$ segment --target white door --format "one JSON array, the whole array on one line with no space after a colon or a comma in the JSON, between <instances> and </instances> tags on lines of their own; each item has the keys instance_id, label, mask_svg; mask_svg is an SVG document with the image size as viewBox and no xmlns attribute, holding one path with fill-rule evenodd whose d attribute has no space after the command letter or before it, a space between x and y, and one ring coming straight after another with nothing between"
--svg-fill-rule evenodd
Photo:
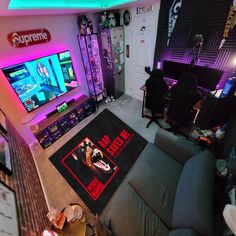
<instances>
[{"instance_id":1,"label":"white door","mask_svg":"<svg viewBox=\"0 0 236 236\"><path fill-rule=\"evenodd\" d=\"M125 69L126 93L140 100L142 100L143 93L140 89L141 86L145 84L146 79L148 78L148 74L144 70L144 66L150 66L152 70L156 40L157 25L158 21L159 7L159 3L154 5L154 11L150 13L142 14L136 14L136 8L131 8L132 19L130 25L124 28L125 32L125 45L130 45L130 57L125 59Z\"/></svg>"}]
</instances>

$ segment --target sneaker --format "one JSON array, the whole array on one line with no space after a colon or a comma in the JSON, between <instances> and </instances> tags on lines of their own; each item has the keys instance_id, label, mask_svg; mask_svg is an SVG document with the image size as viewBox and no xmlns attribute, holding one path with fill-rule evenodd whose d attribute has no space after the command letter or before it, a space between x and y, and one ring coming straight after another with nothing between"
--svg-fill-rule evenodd
<instances>
[{"instance_id":1,"label":"sneaker","mask_svg":"<svg viewBox=\"0 0 236 236\"><path fill-rule=\"evenodd\" d=\"M111 102L111 98L109 97L107 97L105 101L106 103Z\"/></svg>"},{"instance_id":2,"label":"sneaker","mask_svg":"<svg viewBox=\"0 0 236 236\"><path fill-rule=\"evenodd\" d=\"M116 101L115 100L113 96L110 97L111 101L112 102Z\"/></svg>"}]
</instances>

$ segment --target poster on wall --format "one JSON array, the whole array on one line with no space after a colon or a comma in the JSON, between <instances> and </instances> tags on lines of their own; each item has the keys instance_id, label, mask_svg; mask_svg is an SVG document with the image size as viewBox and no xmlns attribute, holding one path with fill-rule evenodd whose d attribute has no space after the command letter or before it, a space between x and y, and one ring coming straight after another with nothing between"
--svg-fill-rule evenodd
<instances>
[{"instance_id":1,"label":"poster on wall","mask_svg":"<svg viewBox=\"0 0 236 236\"><path fill-rule=\"evenodd\" d=\"M8 187L4 183L0 182L0 235L7 235L18 236L20 235L19 230L19 226L17 212L17 208L15 196L15 192Z\"/></svg>"},{"instance_id":2,"label":"poster on wall","mask_svg":"<svg viewBox=\"0 0 236 236\"><path fill-rule=\"evenodd\" d=\"M7 36L8 41L13 47L18 48L30 46L38 44L45 43L49 42L51 40L51 36L50 32L46 29L36 29L32 30L22 31L9 33Z\"/></svg>"},{"instance_id":3,"label":"poster on wall","mask_svg":"<svg viewBox=\"0 0 236 236\"><path fill-rule=\"evenodd\" d=\"M178 17L178 14L181 8L182 4L182 0L173 0L173 2L169 10L169 15L168 28L168 32L167 47L169 44L169 42L172 34L174 30L175 25Z\"/></svg>"}]
</instances>

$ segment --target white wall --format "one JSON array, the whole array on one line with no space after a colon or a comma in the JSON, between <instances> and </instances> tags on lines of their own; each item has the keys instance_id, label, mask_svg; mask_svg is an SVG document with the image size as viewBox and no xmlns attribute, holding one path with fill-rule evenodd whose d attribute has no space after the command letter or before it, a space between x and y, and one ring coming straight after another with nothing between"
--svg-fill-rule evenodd
<instances>
[{"instance_id":1,"label":"white wall","mask_svg":"<svg viewBox=\"0 0 236 236\"><path fill-rule=\"evenodd\" d=\"M88 94L88 90L78 43L77 38L78 32L77 19L77 15L53 15L49 16L28 16L6 17L0 17L0 27L1 31L0 38L0 68L22 62L39 57L66 50L70 50L71 55L75 72L80 85L80 87L73 90L59 98L37 109L31 113L38 119L42 119L46 114L52 110L54 110L56 105L64 101L67 101L74 97L78 97L81 93ZM20 124L23 118L29 115L15 93L2 73L0 71L0 107L14 124L28 143L33 141L34 137L27 127ZM51 34L51 42L23 48L15 48L10 45L7 40L7 34L13 32L33 29L37 29L40 28L46 28Z\"/></svg>"},{"instance_id":2,"label":"white wall","mask_svg":"<svg viewBox=\"0 0 236 236\"><path fill-rule=\"evenodd\" d=\"M129 25L124 27L125 41L125 45L129 45L130 49L130 58L125 57L125 92L130 95L142 101L142 96L143 94L140 88L145 82L148 77L144 70L145 65L153 66L154 54L156 39L158 21L160 5L160 1L156 2L158 3L153 3L154 8L153 12L149 13L141 14L136 14L136 10L137 6L129 9L131 13L131 21ZM140 32L140 29L144 26L146 27L145 32ZM123 16L123 11L120 15ZM144 41L141 41L142 43L139 41L144 39Z\"/></svg>"},{"instance_id":3,"label":"white wall","mask_svg":"<svg viewBox=\"0 0 236 236\"><path fill-rule=\"evenodd\" d=\"M76 75L80 84L80 87L41 107L30 113L34 115L36 121L43 118L50 111L55 109L55 106L63 101L67 101L74 97L78 97L81 93L88 94L88 90L78 43L77 40L78 28L76 15L44 15L42 16L28 16L6 17L0 17L0 27L1 31L0 38L0 68L25 61L65 50L70 50ZM124 26L125 40L125 45L130 45L130 57L125 59L125 92L130 95L138 99L142 100L142 93L139 88L144 84L148 76L144 71L144 65L148 65L152 66L154 55L160 2L154 4L154 11L151 13L136 15L136 7L129 8L132 18L129 26ZM8 82L0 70L0 107L14 124L29 144L34 140L33 134L29 131L28 127L20 124L23 119L29 115ZM7 40L8 33L38 28L46 28L51 34L51 42L23 48L15 48L10 45ZM148 33L148 37L143 47L137 44L141 26L145 26ZM144 54L138 52L143 49ZM147 56L136 57L138 55L145 55ZM136 50L138 46L140 50ZM148 40L148 47L146 43Z\"/></svg>"}]
</instances>

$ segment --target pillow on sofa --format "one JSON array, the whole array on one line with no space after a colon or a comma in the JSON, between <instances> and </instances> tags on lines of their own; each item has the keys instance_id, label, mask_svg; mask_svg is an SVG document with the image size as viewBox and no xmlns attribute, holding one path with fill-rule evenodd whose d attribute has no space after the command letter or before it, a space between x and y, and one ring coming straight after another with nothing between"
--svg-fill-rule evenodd
<instances>
[{"instance_id":1,"label":"pillow on sofa","mask_svg":"<svg viewBox=\"0 0 236 236\"><path fill-rule=\"evenodd\" d=\"M187 161L184 167L180 177L176 193L173 212L172 219L172 224L174 228L189 228L197 232L201 235L212 235L213 219L213 187L214 181L215 159L214 155L208 151L204 151L196 155Z\"/></svg>"},{"instance_id":2,"label":"pillow on sofa","mask_svg":"<svg viewBox=\"0 0 236 236\"><path fill-rule=\"evenodd\" d=\"M167 225L171 228L171 220L176 189L178 182L183 166L175 160L170 157L164 152L153 144L148 144L144 152L140 156L138 161L135 166L130 172L128 178L128 183L137 193L162 220Z\"/></svg>"}]
</instances>

